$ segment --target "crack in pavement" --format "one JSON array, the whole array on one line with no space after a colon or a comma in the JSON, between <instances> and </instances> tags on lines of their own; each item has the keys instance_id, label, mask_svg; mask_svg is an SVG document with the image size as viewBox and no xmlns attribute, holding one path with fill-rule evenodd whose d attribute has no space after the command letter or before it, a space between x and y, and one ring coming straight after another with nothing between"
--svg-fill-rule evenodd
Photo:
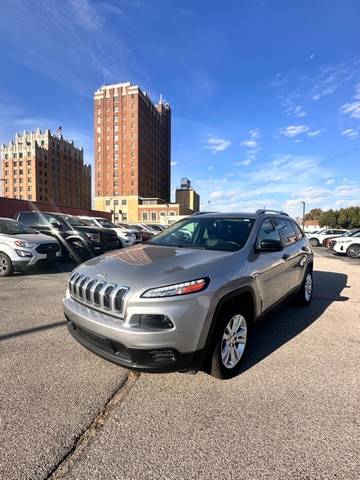
<instances>
[{"instance_id":1,"label":"crack in pavement","mask_svg":"<svg viewBox=\"0 0 360 480\"><path fill-rule=\"evenodd\" d=\"M46 478L46 480L56 480L60 479L69 472L73 465L79 461L85 451L91 443L95 436L103 427L106 421L113 411L117 407L123 403L127 397L131 389L140 376L140 374L131 370L128 375L95 418L89 426L77 437L69 451L54 467L49 473Z\"/></svg>"}]
</instances>

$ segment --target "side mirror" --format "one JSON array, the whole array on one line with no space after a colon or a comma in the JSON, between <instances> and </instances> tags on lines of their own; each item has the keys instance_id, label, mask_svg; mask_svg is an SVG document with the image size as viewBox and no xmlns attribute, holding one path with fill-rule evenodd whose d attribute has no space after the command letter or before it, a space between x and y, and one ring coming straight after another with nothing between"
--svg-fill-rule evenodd
<instances>
[{"instance_id":1,"label":"side mirror","mask_svg":"<svg viewBox=\"0 0 360 480\"><path fill-rule=\"evenodd\" d=\"M57 229L61 229L61 224L58 222L50 222L50 223L52 227Z\"/></svg>"},{"instance_id":2,"label":"side mirror","mask_svg":"<svg viewBox=\"0 0 360 480\"><path fill-rule=\"evenodd\" d=\"M275 252L282 251L283 249L283 245L281 241L273 239L269 239L267 240L263 240L255 247L255 251L258 252Z\"/></svg>"}]
</instances>

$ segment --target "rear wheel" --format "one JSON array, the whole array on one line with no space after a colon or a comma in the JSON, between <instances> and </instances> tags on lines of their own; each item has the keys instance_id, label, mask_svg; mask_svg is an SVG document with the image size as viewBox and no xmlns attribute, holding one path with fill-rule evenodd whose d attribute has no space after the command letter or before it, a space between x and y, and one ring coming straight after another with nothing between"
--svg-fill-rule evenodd
<instances>
[{"instance_id":1,"label":"rear wheel","mask_svg":"<svg viewBox=\"0 0 360 480\"><path fill-rule=\"evenodd\" d=\"M307 270L303 281L299 292L297 296L297 301L299 305L303 306L307 306L311 303L313 292L313 273L311 268L307 268L309 269Z\"/></svg>"},{"instance_id":2,"label":"rear wheel","mask_svg":"<svg viewBox=\"0 0 360 480\"><path fill-rule=\"evenodd\" d=\"M4 253L0 253L0 277L4 277L12 275L13 271L13 266L10 258Z\"/></svg>"},{"instance_id":3,"label":"rear wheel","mask_svg":"<svg viewBox=\"0 0 360 480\"><path fill-rule=\"evenodd\" d=\"M360 244L354 244L350 246L349 246L346 252L347 256L351 258L360 258Z\"/></svg>"},{"instance_id":4,"label":"rear wheel","mask_svg":"<svg viewBox=\"0 0 360 480\"><path fill-rule=\"evenodd\" d=\"M223 317L219 323L215 333L214 344L214 348L211 361L211 375L217 378L226 379L234 377L240 372L242 361L246 351L250 328L249 315L234 307L230 310L223 310Z\"/></svg>"},{"instance_id":5,"label":"rear wheel","mask_svg":"<svg viewBox=\"0 0 360 480\"><path fill-rule=\"evenodd\" d=\"M314 237L313 238L309 238L311 239L309 240L310 244L312 247L316 247L320 245L318 244L320 244L318 239Z\"/></svg>"}]
</instances>

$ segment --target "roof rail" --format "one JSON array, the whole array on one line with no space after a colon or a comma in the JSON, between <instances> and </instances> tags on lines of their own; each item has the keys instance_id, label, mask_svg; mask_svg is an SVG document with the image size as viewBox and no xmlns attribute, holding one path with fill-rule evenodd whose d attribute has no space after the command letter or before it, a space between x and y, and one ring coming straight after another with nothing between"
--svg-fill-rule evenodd
<instances>
[{"instance_id":1,"label":"roof rail","mask_svg":"<svg viewBox=\"0 0 360 480\"><path fill-rule=\"evenodd\" d=\"M255 212L257 216L258 215L259 215L267 213L275 213L287 216L289 216L286 212L277 210L267 209L260 209Z\"/></svg>"}]
</instances>

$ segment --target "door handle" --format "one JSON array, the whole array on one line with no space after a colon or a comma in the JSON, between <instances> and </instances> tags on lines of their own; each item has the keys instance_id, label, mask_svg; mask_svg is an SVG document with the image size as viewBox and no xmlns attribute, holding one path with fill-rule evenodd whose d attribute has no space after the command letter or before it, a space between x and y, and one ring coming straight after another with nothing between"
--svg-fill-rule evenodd
<instances>
[{"instance_id":1,"label":"door handle","mask_svg":"<svg viewBox=\"0 0 360 480\"><path fill-rule=\"evenodd\" d=\"M282 257L283 260L287 260L290 256L289 254L283 254Z\"/></svg>"}]
</instances>

